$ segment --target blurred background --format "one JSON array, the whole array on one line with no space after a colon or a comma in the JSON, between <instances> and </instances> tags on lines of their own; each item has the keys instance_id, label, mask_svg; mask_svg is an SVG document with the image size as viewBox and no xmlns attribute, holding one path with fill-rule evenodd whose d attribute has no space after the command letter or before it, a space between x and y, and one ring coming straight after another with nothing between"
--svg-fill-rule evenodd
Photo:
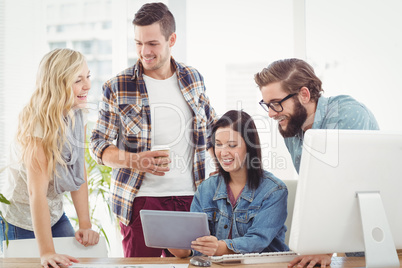
<instances>
[{"instance_id":1,"label":"blurred background","mask_svg":"<svg viewBox=\"0 0 402 268\"><path fill-rule=\"evenodd\" d=\"M177 42L173 49L174 58L198 69L204 77L208 96L219 116L231 109L242 109L252 115L258 126L262 143L264 167L282 179L298 178L276 125L258 105L261 95L254 81L254 75L271 62L283 58L297 57L304 59L311 64L322 81L326 96L345 94L350 95L367 105L375 115L382 130L402 131L399 107L402 94L402 82L398 78L402 71L402 1L397 0L180 0L161 1L168 5L176 19ZM78 50L86 55L92 76L92 87L89 100L90 123L96 120L96 112L101 93L102 84L117 73L136 62L134 31L131 22L136 11L147 1L136 0L0 0L0 167L6 165L8 147L14 137L19 112L27 102L34 88L36 72L41 58L51 49L66 47ZM6 173L0 174L0 189Z\"/></svg>"}]
</instances>

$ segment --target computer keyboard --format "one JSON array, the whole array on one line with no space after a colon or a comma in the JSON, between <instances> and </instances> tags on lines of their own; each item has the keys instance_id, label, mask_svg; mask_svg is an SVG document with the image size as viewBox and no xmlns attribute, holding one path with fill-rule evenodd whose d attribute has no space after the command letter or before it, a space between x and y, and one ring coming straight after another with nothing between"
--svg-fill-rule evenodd
<instances>
[{"instance_id":1,"label":"computer keyboard","mask_svg":"<svg viewBox=\"0 0 402 268\"><path fill-rule=\"evenodd\" d=\"M291 251L285 252L271 252L257 253L235 254L230 254L219 256L214 256L210 257L211 261L217 263L221 263L225 264L230 263L255 264L260 263L271 263L288 262L294 259L298 254Z\"/></svg>"}]
</instances>

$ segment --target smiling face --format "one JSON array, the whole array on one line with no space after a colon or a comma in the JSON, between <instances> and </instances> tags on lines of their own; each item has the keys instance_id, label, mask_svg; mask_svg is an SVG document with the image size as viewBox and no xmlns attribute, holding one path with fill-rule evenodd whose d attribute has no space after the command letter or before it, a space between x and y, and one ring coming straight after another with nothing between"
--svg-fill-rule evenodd
<instances>
[{"instance_id":1,"label":"smiling face","mask_svg":"<svg viewBox=\"0 0 402 268\"><path fill-rule=\"evenodd\" d=\"M247 151L247 147L245 142L240 133L234 130L229 127L224 127L218 129L215 134L215 154L217 159L219 163L225 171L230 173L231 175L235 173L241 173L246 174L247 172L246 166L244 164L246 159Z\"/></svg>"},{"instance_id":2,"label":"smiling face","mask_svg":"<svg viewBox=\"0 0 402 268\"><path fill-rule=\"evenodd\" d=\"M149 76L156 79L164 79L169 78L164 76L172 74L170 65L171 49L175 42L176 38L175 32L170 36L168 40L166 40L165 36L162 34L159 23L155 23L145 26L135 26L135 36L136 48L138 56L144 68L144 73Z\"/></svg>"},{"instance_id":3,"label":"smiling face","mask_svg":"<svg viewBox=\"0 0 402 268\"><path fill-rule=\"evenodd\" d=\"M301 129L307 118L307 110L300 102L297 95L281 103L284 111L278 112L274 111L273 109L269 109L268 115L275 120L278 121L278 127L280 132L283 137L292 137L296 135ZM267 103L279 101L286 97L289 94L283 90L281 86L280 82L275 82L262 87L261 86L261 91L264 102Z\"/></svg>"},{"instance_id":4,"label":"smiling face","mask_svg":"<svg viewBox=\"0 0 402 268\"><path fill-rule=\"evenodd\" d=\"M74 101L74 108L83 108L86 106L88 93L91 87L90 75L90 71L88 67L86 62L85 62L72 87L73 87Z\"/></svg>"}]
</instances>

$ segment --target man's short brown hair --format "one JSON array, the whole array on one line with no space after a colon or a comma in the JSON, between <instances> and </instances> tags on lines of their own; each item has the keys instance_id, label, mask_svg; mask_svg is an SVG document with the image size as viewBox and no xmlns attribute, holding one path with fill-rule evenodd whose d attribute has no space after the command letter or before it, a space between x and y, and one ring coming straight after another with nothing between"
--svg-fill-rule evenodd
<instances>
[{"instance_id":1,"label":"man's short brown hair","mask_svg":"<svg viewBox=\"0 0 402 268\"><path fill-rule=\"evenodd\" d=\"M277 82L281 83L283 89L289 94L298 92L303 87L307 87L310 92L311 100L317 101L323 91L321 80L316 75L312 66L300 59L292 58L275 61L272 63L266 68L265 68L260 72L254 75L255 81L260 88L269 84Z\"/></svg>"},{"instance_id":2,"label":"man's short brown hair","mask_svg":"<svg viewBox=\"0 0 402 268\"><path fill-rule=\"evenodd\" d=\"M148 3L143 5L137 12L132 23L136 26L146 26L151 25L157 22L160 24L162 34L165 36L167 41L173 32L174 33L176 29L175 20L173 15L165 4L159 2L157 3Z\"/></svg>"}]
</instances>

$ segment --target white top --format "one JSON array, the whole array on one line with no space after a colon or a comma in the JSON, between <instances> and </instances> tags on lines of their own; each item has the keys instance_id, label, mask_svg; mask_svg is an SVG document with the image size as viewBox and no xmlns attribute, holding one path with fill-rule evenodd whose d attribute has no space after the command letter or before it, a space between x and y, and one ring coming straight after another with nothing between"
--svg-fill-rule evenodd
<instances>
[{"instance_id":1,"label":"white top","mask_svg":"<svg viewBox=\"0 0 402 268\"><path fill-rule=\"evenodd\" d=\"M176 72L174 75L166 80L157 80L143 74L148 94L151 113L151 139L152 147L157 146L165 146L170 148L170 171L163 176L156 176L146 172L143 181L137 196L181 196L194 195L192 173L193 154L192 139L192 123L193 118L191 109L181 93L178 82Z\"/></svg>"},{"instance_id":2,"label":"white top","mask_svg":"<svg viewBox=\"0 0 402 268\"><path fill-rule=\"evenodd\" d=\"M28 230L33 231L32 220L30 208L29 197L27 182L27 171L25 165L21 159L21 151L20 146L15 140L10 147L10 160L11 165L8 169L7 177L5 183L5 189L3 193L6 198L10 201L11 205L6 205L0 204L4 218L10 223L18 227ZM53 176L49 182L47 194L47 199L50 213L51 225L52 226L60 219L63 213L63 194L57 194L54 187L54 180ZM34 136L39 138L43 138L43 131L41 126L37 125Z\"/></svg>"},{"instance_id":3,"label":"white top","mask_svg":"<svg viewBox=\"0 0 402 268\"><path fill-rule=\"evenodd\" d=\"M7 205L0 202L0 209L2 212L5 219L10 223L18 227L28 230L33 231L32 220L30 208L29 197L27 182L27 171L24 163L22 162L20 145L15 140L10 147L9 161L10 165L8 169L7 177L5 182L4 189L1 189L1 193L9 200L11 204ZM49 182L47 193L47 200L49 208L51 223L51 227L60 219L64 211L63 208L63 194L57 194L54 185L54 178L52 177ZM38 124L34 132L34 137L43 138L43 128ZM85 112L83 112L84 125L87 122Z\"/></svg>"}]
</instances>

